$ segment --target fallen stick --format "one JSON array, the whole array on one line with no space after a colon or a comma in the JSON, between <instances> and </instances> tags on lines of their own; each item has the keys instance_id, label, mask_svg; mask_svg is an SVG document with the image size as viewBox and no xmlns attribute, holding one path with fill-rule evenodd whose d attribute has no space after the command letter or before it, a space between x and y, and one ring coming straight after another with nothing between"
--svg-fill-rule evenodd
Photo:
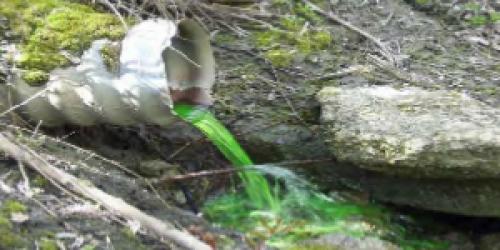
<instances>
[{"instance_id":1,"label":"fallen stick","mask_svg":"<svg viewBox=\"0 0 500 250\"><path fill-rule=\"evenodd\" d=\"M167 239L182 247L189 249L211 250L212 248L188 233L175 229L173 225L169 224L149 215L130 205L121 199L108 194L97 188L87 181L81 180L72 175L67 173L60 169L53 166L32 150L16 143L5 133L0 133L0 151L4 152L8 155L20 161L25 163L42 175L55 181L72 191L98 203L113 213L128 220L136 220L146 229L158 237Z\"/></svg>"}]
</instances>

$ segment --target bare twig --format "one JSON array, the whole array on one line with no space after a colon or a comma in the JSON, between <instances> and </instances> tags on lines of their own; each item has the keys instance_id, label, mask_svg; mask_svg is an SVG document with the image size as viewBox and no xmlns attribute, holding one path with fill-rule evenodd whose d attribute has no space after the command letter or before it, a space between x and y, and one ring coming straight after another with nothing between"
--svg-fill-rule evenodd
<instances>
[{"instance_id":1,"label":"bare twig","mask_svg":"<svg viewBox=\"0 0 500 250\"><path fill-rule=\"evenodd\" d=\"M180 175L168 176L162 177L152 181L153 184L163 183L167 183L186 180L191 179L195 179L199 178L206 177L221 175L232 174L236 172L243 171L252 170L252 167L242 169L242 168L215 169L217 170L208 170L185 174Z\"/></svg>"},{"instance_id":2,"label":"bare twig","mask_svg":"<svg viewBox=\"0 0 500 250\"><path fill-rule=\"evenodd\" d=\"M28 197L32 197L33 193L32 191L31 191L29 178L27 174L26 173L25 168L23 162L19 161L18 162L18 167L23 178L23 182L22 193L24 193L24 195Z\"/></svg>"},{"instance_id":3,"label":"bare twig","mask_svg":"<svg viewBox=\"0 0 500 250\"><path fill-rule=\"evenodd\" d=\"M205 177L210 177L214 176L221 175L233 174L237 172L248 171L258 171L254 166L249 166L242 168L228 168L224 169L208 170L191 173L179 175L160 177L162 178L150 181L155 184L160 183L165 183L194 179ZM318 163L333 162L333 159L312 159L308 160L303 160L287 161L275 163L261 164L255 166L275 165L276 166L292 166L299 167L310 164Z\"/></svg>"},{"instance_id":4,"label":"bare twig","mask_svg":"<svg viewBox=\"0 0 500 250\"><path fill-rule=\"evenodd\" d=\"M2 117L9 113L10 113L23 106L27 104L33 100L43 95L43 94L49 89L45 88L36 93L30 97L26 99L20 103L11 107L7 110L1 113L0 112L0 117Z\"/></svg>"},{"instance_id":5,"label":"bare twig","mask_svg":"<svg viewBox=\"0 0 500 250\"><path fill-rule=\"evenodd\" d=\"M126 219L139 221L143 226L155 235L160 238L164 237L174 242L180 246L190 249L194 249L211 250L211 247L197 239L193 236L185 232L180 231L174 228L174 226L153 217L128 204L121 199L110 195L97 188L88 182L83 181L70 174L67 173L60 169L55 167L48 163L39 155L34 152L27 150L27 148L14 142L5 135L5 133L0 133L0 149L10 156L18 160L26 163L41 174L50 178L65 186L75 192L87 198L96 202L106 208L110 211Z\"/></svg>"},{"instance_id":6,"label":"bare twig","mask_svg":"<svg viewBox=\"0 0 500 250\"><path fill-rule=\"evenodd\" d=\"M120 13L115 7L114 5L107 0L99 0L99 2L100 2L108 7L119 19L123 26L125 30L128 30L129 28L123 17Z\"/></svg>"}]
</instances>

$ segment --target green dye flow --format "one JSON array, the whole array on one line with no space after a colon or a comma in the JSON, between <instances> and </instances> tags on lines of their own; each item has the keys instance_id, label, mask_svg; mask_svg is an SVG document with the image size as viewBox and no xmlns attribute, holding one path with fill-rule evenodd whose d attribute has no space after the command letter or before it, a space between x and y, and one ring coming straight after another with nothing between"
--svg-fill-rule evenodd
<instances>
[{"instance_id":1,"label":"green dye flow","mask_svg":"<svg viewBox=\"0 0 500 250\"><path fill-rule=\"evenodd\" d=\"M257 246L264 241L266 245L279 249L323 249L310 246L301 245L297 248L297 244L306 239L334 232L339 232L357 237L369 235L380 237L388 236L405 250L428 249L446 249L446 245L440 242L421 240L408 240L407 234L404 229L391 223L390 215L387 210L372 204L356 204L343 201L336 201L316 191L314 187L289 170L270 165L262 166L255 166L249 157L232 135L205 107L200 106L180 104L174 106L174 112L181 118L199 129L221 152L236 168L243 168L253 166L253 171L238 171L247 195L235 193L227 194L206 203L203 210L208 219L223 226L245 232L247 243ZM281 191L280 185L270 186L262 173L269 175L282 182L284 187Z\"/></svg>"},{"instance_id":2,"label":"green dye flow","mask_svg":"<svg viewBox=\"0 0 500 250\"><path fill-rule=\"evenodd\" d=\"M199 129L206 136L235 167L240 168L253 165L253 163L249 157L232 135L220 122L220 121L213 116L210 111L203 107L199 106L181 104L173 106L175 113L181 118ZM242 171L238 173L244 185L247 194L251 200L260 209L270 209L274 211L279 210L279 201L273 194L267 180L260 173L249 171Z\"/></svg>"}]
</instances>

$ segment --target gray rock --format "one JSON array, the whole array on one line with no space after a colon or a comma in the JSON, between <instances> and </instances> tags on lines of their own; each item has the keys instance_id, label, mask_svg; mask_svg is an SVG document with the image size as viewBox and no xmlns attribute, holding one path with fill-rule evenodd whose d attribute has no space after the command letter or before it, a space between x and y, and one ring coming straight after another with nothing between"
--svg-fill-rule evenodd
<instances>
[{"instance_id":1,"label":"gray rock","mask_svg":"<svg viewBox=\"0 0 500 250\"><path fill-rule=\"evenodd\" d=\"M429 91L417 88L395 89L391 87L373 87L343 88L325 88L317 95L322 105L322 121L330 150L340 162L329 169L332 175L340 176L343 182L370 193L374 199L432 210L474 216L499 216L500 195L498 181L500 174L500 111L462 93L442 91Z\"/></svg>"},{"instance_id":2,"label":"gray rock","mask_svg":"<svg viewBox=\"0 0 500 250\"><path fill-rule=\"evenodd\" d=\"M353 163L362 167L393 174L422 177L464 179L487 178L500 176L500 110L482 103L462 93L442 91L429 91L417 88L395 89L391 87L378 86L374 87L346 88L328 87L319 92L318 98L322 105L322 123L327 126L328 142L331 150L339 160Z\"/></svg>"},{"instance_id":3,"label":"gray rock","mask_svg":"<svg viewBox=\"0 0 500 250\"><path fill-rule=\"evenodd\" d=\"M307 241L304 245L305 248L308 247L307 249L321 249L344 250L396 250L400 249L400 248L390 243L377 238L371 237L367 237L357 238L341 234L329 234L320 237L314 240Z\"/></svg>"},{"instance_id":4,"label":"gray rock","mask_svg":"<svg viewBox=\"0 0 500 250\"><path fill-rule=\"evenodd\" d=\"M481 238L479 241L479 245L478 249L481 250L500 250L500 234L498 233L492 233L494 234L489 234L482 237Z\"/></svg>"}]
</instances>

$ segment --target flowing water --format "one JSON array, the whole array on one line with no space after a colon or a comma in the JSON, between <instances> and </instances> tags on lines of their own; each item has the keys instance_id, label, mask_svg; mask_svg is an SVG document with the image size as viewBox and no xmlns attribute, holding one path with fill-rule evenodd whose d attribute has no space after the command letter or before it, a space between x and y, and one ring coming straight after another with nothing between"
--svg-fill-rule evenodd
<instances>
[{"instance_id":1,"label":"flowing water","mask_svg":"<svg viewBox=\"0 0 500 250\"><path fill-rule=\"evenodd\" d=\"M207 109L201 106L185 105L175 105L174 110L179 117L190 123L204 133L207 137L234 166L238 168L243 168L254 164L232 135ZM251 171L240 171L239 175L243 182L247 194L251 200L260 209L270 209L274 211L279 210L279 204L278 200L272 192L267 180L259 173Z\"/></svg>"},{"instance_id":2,"label":"flowing water","mask_svg":"<svg viewBox=\"0 0 500 250\"><path fill-rule=\"evenodd\" d=\"M291 171L274 165L254 165L250 158L227 129L204 106L182 105L174 105L174 112L181 118L196 127L205 134L220 151L235 167L240 168L239 175L242 181L246 192L246 196L238 193L229 193L206 203L204 209L205 216L215 223L244 232L248 243L254 240L256 248L264 243L270 246L282 249L289 249L302 240L329 233L336 232L358 236L369 235L383 236L380 232L385 231L397 242L406 244L409 249L438 249L433 242L421 241L407 241L405 231L396 225L392 225L387 210L373 204L356 204L344 201L340 199L335 200L317 191L313 185ZM264 174L272 177L277 182L271 187ZM417 247L424 243L425 248Z\"/></svg>"}]
</instances>

